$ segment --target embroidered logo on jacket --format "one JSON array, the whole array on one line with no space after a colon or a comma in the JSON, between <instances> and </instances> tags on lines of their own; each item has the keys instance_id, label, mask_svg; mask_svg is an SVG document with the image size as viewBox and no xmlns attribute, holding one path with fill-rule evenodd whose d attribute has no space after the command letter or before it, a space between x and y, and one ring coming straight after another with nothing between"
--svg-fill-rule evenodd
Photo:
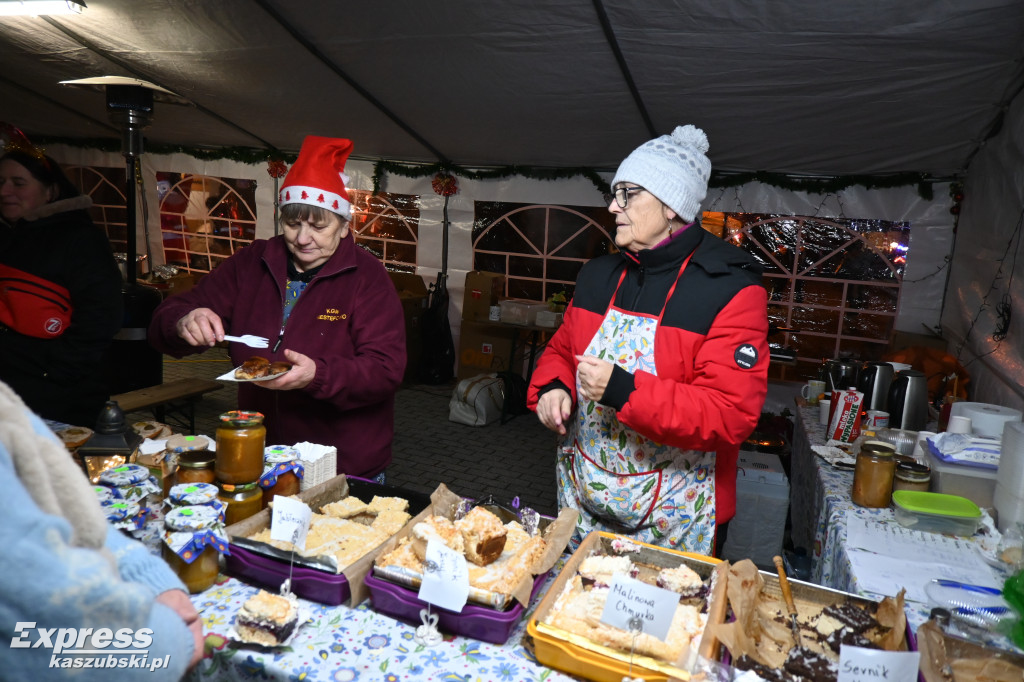
<instances>
[{"instance_id":1,"label":"embroidered logo on jacket","mask_svg":"<svg viewBox=\"0 0 1024 682\"><path fill-rule=\"evenodd\" d=\"M739 367L745 369L751 369L756 365L758 358L758 353L756 348L750 344L742 344L734 351L734 360Z\"/></svg>"},{"instance_id":2,"label":"embroidered logo on jacket","mask_svg":"<svg viewBox=\"0 0 1024 682\"><path fill-rule=\"evenodd\" d=\"M330 308L326 308L324 312L317 316L317 319L333 322L335 321L347 319L347 313L341 313L338 309Z\"/></svg>"},{"instance_id":3,"label":"embroidered logo on jacket","mask_svg":"<svg viewBox=\"0 0 1024 682\"><path fill-rule=\"evenodd\" d=\"M63 321L55 317L50 317L44 324L44 328L47 333L53 335L59 335L63 327Z\"/></svg>"}]
</instances>

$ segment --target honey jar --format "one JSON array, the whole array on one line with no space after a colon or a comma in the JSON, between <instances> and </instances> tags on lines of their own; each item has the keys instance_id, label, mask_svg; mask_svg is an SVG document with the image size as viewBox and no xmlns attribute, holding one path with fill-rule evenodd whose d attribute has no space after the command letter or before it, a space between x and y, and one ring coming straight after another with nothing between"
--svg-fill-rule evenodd
<instances>
[{"instance_id":1,"label":"honey jar","mask_svg":"<svg viewBox=\"0 0 1024 682\"><path fill-rule=\"evenodd\" d=\"M140 506L144 505L149 495L162 493L163 489L147 467L136 464L125 464L125 465L106 470L100 475L99 480L101 484L117 489L124 500L138 503Z\"/></svg>"},{"instance_id":2,"label":"honey jar","mask_svg":"<svg viewBox=\"0 0 1024 682\"><path fill-rule=\"evenodd\" d=\"M897 462L894 479L893 490L915 490L925 492L929 491L930 483L930 468L926 465L914 462Z\"/></svg>"},{"instance_id":3,"label":"honey jar","mask_svg":"<svg viewBox=\"0 0 1024 682\"><path fill-rule=\"evenodd\" d=\"M260 412L231 411L220 415L220 423L216 431L216 444L215 473L217 481L234 485L254 483L258 481L263 471L263 464L266 430L263 424L263 416Z\"/></svg>"},{"instance_id":4,"label":"honey jar","mask_svg":"<svg viewBox=\"0 0 1024 682\"><path fill-rule=\"evenodd\" d=\"M205 506L184 506L174 508L165 516L164 543L162 549L163 558L177 574L192 594L204 591L214 584L219 572L219 553L228 553L228 541L222 520L213 508Z\"/></svg>"},{"instance_id":5,"label":"honey jar","mask_svg":"<svg viewBox=\"0 0 1024 682\"><path fill-rule=\"evenodd\" d=\"M175 478L175 485L201 483L212 484L216 483L215 466L215 454L208 450L204 449L196 451L181 453L178 458L178 463Z\"/></svg>"},{"instance_id":6,"label":"honey jar","mask_svg":"<svg viewBox=\"0 0 1024 682\"><path fill-rule=\"evenodd\" d=\"M896 466L895 450L890 444L879 441L866 441L861 446L856 458L851 497L852 501L859 506L875 508L886 507L890 504Z\"/></svg>"},{"instance_id":7,"label":"honey jar","mask_svg":"<svg viewBox=\"0 0 1024 682\"><path fill-rule=\"evenodd\" d=\"M220 491L217 498L226 505L225 514L225 523L229 526L247 518L261 511L263 507L263 501L262 490L257 482L236 485L225 483L219 485Z\"/></svg>"},{"instance_id":8,"label":"honey jar","mask_svg":"<svg viewBox=\"0 0 1024 682\"><path fill-rule=\"evenodd\" d=\"M266 508L276 495L287 496L298 494L301 488L301 481L304 476L304 468L298 457L298 451L292 448L285 448L281 446L274 446L266 449L265 456L265 467L259 483L263 491L263 507Z\"/></svg>"}]
</instances>

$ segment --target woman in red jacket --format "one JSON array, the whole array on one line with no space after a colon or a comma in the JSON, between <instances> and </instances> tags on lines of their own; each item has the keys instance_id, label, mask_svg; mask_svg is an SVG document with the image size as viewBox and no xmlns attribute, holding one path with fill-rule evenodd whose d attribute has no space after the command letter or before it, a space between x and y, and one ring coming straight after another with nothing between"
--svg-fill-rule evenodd
<instances>
[{"instance_id":1,"label":"woman in red jacket","mask_svg":"<svg viewBox=\"0 0 1024 682\"><path fill-rule=\"evenodd\" d=\"M168 298L155 312L148 335L155 348L176 357L205 350L229 335L253 334L270 338L270 349L258 352L234 342L229 350L236 367L253 355L294 363L292 368L279 377L262 382L239 383L239 408L264 413L268 444L292 445L304 441L337 447L337 473L379 478L391 461L394 426L394 397L403 377L406 361L404 318L400 300L382 263L356 244L350 230L351 212L343 168L352 147L351 140L308 136L279 193L283 234L268 240L258 240L227 259L188 292Z\"/></svg>"},{"instance_id":2,"label":"woman in red jacket","mask_svg":"<svg viewBox=\"0 0 1024 682\"><path fill-rule=\"evenodd\" d=\"M609 211L616 216L616 243L621 253L598 257L581 268L571 304L531 378L528 403L545 426L564 436L557 463L559 505L579 510L576 542L594 528L627 534L650 543L709 555L724 543L725 524L735 513L736 461L739 447L756 425L767 392L767 300L759 264L748 254L702 229L695 219L710 173L706 134L692 126L680 126L671 134L646 142L622 162L613 180Z\"/></svg>"}]
</instances>

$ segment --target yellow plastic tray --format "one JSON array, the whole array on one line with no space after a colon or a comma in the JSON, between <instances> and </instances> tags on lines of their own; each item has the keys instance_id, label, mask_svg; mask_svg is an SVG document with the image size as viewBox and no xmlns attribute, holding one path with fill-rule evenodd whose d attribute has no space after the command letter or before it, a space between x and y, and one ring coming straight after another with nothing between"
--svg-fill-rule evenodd
<instances>
[{"instance_id":1,"label":"yellow plastic tray","mask_svg":"<svg viewBox=\"0 0 1024 682\"><path fill-rule=\"evenodd\" d=\"M547 616L567 582L576 574L579 564L594 552L611 554L610 543L621 536L601 531L589 533L566 563L527 624L527 636L531 638L536 658L542 664L597 682L620 682L625 676L658 682L664 682L670 679L689 679L689 673L675 665L646 656L634 656L593 642L540 621ZM653 559L657 564L666 567L677 566L684 563L706 580L722 561L712 557L677 551L643 543L635 542L643 548L641 562L648 563ZM726 603L724 575L715 579L714 593L708 595L709 605L708 622L723 622ZM699 656L713 660L718 660L719 644L715 638L708 635L706 626L698 651Z\"/></svg>"}]
</instances>

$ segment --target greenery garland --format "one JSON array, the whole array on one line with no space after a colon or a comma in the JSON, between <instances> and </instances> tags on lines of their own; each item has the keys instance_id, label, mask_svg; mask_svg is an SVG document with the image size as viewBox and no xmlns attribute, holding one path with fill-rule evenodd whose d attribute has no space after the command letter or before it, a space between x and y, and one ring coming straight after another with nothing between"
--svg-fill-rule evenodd
<instances>
[{"instance_id":1,"label":"greenery garland","mask_svg":"<svg viewBox=\"0 0 1024 682\"><path fill-rule=\"evenodd\" d=\"M715 188L739 187L751 182L757 182L785 190L815 194L836 193L853 186L862 186L870 190L916 185L918 194L924 200L933 200L933 184L950 180L914 172L899 173L884 175L848 175L816 178L804 177L764 171L748 172L713 171L708 185ZM590 167L569 167L561 168L515 165L510 165L474 170L448 162L428 164L403 163L381 159L375 161L372 179L374 194L381 189L386 174L411 178L432 177L438 174L449 174L472 180L504 179L516 175L530 179L549 180L567 179L581 176L591 181L600 193L610 192L609 183L600 176L598 170ZM255 164L272 161L294 162L298 154L272 149L263 149L247 147L197 147L171 144L151 143L147 141L144 150L157 154L185 154L201 160L231 160L242 163ZM111 152L121 152L120 140L100 138L88 139L34 136L36 144L61 144L74 147L95 149Z\"/></svg>"}]
</instances>

